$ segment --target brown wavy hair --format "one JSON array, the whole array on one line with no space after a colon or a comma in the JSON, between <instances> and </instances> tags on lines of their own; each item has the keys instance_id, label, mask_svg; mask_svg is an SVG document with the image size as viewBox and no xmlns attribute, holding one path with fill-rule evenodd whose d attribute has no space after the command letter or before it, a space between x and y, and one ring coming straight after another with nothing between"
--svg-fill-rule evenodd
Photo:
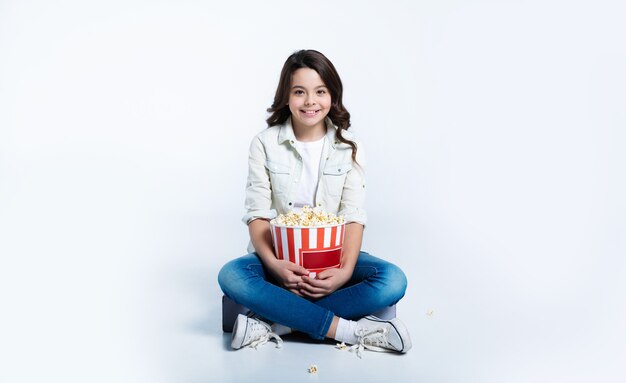
<instances>
[{"instance_id":1,"label":"brown wavy hair","mask_svg":"<svg viewBox=\"0 0 626 383\"><path fill-rule=\"evenodd\" d=\"M357 147L355 142L344 138L342 132L350 127L350 114L342 103L343 87L341 80L334 66L330 60L321 53L315 50L300 50L289 56L285 62L281 72L273 103L266 111L272 114L266 120L269 127L285 123L291 114L288 103L291 85L292 76L295 71L302 68L309 68L316 71L329 91L331 98L331 106L328 116L338 128L336 134L337 139L342 142L349 145L352 149L352 159L356 164L356 155Z\"/></svg>"}]
</instances>

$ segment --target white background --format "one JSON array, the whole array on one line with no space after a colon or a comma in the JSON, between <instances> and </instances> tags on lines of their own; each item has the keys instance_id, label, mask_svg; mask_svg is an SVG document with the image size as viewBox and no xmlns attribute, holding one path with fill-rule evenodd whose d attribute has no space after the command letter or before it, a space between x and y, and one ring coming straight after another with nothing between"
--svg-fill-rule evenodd
<instances>
[{"instance_id":1,"label":"white background","mask_svg":"<svg viewBox=\"0 0 626 383\"><path fill-rule=\"evenodd\" d=\"M262 129L283 62L295 49L314 48L329 56L341 74L354 132L366 143L369 223L363 248L400 265L409 276L409 290L397 310L414 337L414 362L395 372L436 382L623 381L626 374L618 364L626 359L626 202L626 90L626 8L618 1L324 1L308 2L278 1L0 1L0 382L44 381L219 381L220 365L206 362L223 351L220 327L220 294L216 279L221 264L244 253L248 233L242 223L248 142Z\"/></svg>"}]
</instances>

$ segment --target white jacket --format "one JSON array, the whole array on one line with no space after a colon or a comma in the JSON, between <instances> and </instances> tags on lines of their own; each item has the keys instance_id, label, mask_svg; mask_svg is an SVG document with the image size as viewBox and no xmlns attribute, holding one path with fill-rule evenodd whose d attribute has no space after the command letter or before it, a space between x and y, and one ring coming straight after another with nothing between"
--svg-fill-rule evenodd
<instances>
[{"instance_id":1,"label":"white jacket","mask_svg":"<svg viewBox=\"0 0 626 383\"><path fill-rule=\"evenodd\" d=\"M249 167L246 190L245 208L247 212L242 220L247 224L252 220L258 218L274 219L278 214L284 214L293 209L293 199L296 192L295 186L301 177L303 162L294 144L296 140L290 118L284 124L267 128L253 138L250 147L248 163ZM356 142L358 149L356 159L358 164L352 162L350 146L337 140L336 135L337 128L327 116L326 123L328 127L320 166L319 181L314 203L328 212L344 216L346 223L355 222L365 225L367 218L364 208L365 196L365 182L363 169L365 165L364 146L349 132L344 130L343 134L345 138Z\"/></svg>"}]
</instances>

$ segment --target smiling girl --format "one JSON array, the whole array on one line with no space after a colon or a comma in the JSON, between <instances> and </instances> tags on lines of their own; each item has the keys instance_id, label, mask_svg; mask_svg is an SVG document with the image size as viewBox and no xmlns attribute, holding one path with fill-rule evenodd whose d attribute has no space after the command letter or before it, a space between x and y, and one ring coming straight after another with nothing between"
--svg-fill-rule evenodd
<instances>
[{"instance_id":1,"label":"smiling girl","mask_svg":"<svg viewBox=\"0 0 626 383\"><path fill-rule=\"evenodd\" d=\"M231 347L235 349L262 344L273 338L280 345L282 341L279 336L294 331L301 331L316 339L332 338L355 346L359 351L364 348L379 351L407 352L412 346L406 326L398 319L384 320L368 315L398 302L405 294L407 279L400 268L360 250L363 232L367 217L364 209L365 193L363 145L349 133L350 115L342 103L343 86L335 67L323 54L314 50L301 50L291 55L284 64L272 106L268 110L268 128L254 137L250 146L245 206L247 212L242 221L248 225L250 237L249 254L228 262L220 271L218 281L223 292L234 301L251 309L254 315L239 315L234 325ZM346 224L341 266L320 272L315 278L310 278L308 270L287 260L278 259L274 253L269 220L306 205L319 207L330 213L344 216Z\"/></svg>"}]
</instances>

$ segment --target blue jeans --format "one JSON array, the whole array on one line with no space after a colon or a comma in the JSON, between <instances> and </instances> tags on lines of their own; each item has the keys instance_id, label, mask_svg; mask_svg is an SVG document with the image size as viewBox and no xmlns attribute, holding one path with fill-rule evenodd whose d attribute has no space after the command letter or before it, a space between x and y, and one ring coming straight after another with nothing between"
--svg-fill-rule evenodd
<instances>
[{"instance_id":1,"label":"blue jeans","mask_svg":"<svg viewBox=\"0 0 626 383\"><path fill-rule=\"evenodd\" d=\"M364 252L360 252L352 277L342 288L318 300L301 297L279 286L266 271L259 257L254 253L235 259L224 265L217 278L223 293L237 303L245 306L255 313L268 320L308 334L315 339L324 339L335 315L346 319L356 319L396 303L404 296L407 284L406 276L400 268L390 263Z\"/></svg>"}]
</instances>

